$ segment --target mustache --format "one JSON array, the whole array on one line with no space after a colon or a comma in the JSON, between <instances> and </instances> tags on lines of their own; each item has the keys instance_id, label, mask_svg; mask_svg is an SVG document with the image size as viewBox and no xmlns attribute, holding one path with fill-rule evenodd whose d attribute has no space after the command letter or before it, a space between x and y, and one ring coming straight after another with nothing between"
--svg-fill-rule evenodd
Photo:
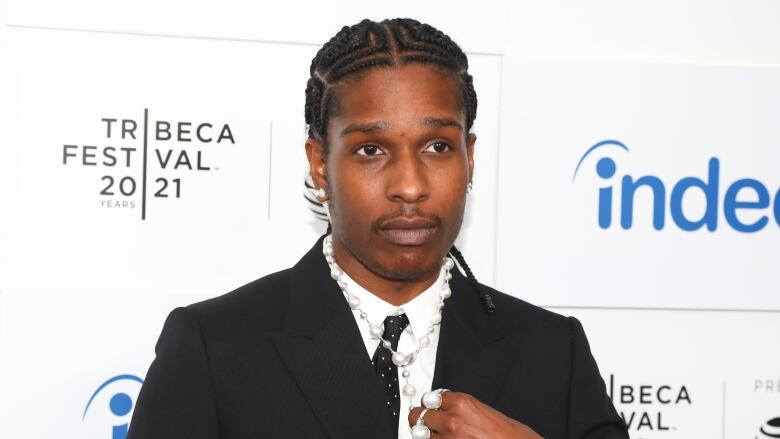
<instances>
[{"instance_id":1,"label":"mustache","mask_svg":"<svg viewBox=\"0 0 780 439\"><path fill-rule=\"evenodd\" d=\"M431 228L438 227L442 222L441 218L437 215L424 211L416 206L402 206L399 210L382 215L375 220L372 224L372 228L375 230L390 228L399 223L413 220L414 224L418 224L420 228Z\"/></svg>"}]
</instances>

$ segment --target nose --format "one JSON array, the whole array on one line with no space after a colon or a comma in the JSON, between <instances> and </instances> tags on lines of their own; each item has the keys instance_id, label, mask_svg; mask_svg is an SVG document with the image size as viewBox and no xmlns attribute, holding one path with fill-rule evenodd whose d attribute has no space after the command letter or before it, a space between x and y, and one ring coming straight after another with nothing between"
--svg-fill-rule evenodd
<instances>
[{"instance_id":1,"label":"nose","mask_svg":"<svg viewBox=\"0 0 780 439\"><path fill-rule=\"evenodd\" d=\"M389 199L396 202L409 203L418 203L430 198L429 169L421 159L415 152L408 150L398 156L390 163L389 178L387 189L387 195Z\"/></svg>"}]
</instances>

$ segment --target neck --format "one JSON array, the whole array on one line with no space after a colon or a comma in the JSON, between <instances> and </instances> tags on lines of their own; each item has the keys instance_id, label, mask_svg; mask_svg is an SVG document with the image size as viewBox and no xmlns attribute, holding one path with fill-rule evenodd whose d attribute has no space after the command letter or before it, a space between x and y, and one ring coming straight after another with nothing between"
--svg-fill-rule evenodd
<instances>
[{"instance_id":1,"label":"neck","mask_svg":"<svg viewBox=\"0 0 780 439\"><path fill-rule=\"evenodd\" d=\"M438 266L413 278L400 280L387 277L373 271L358 259L345 247L337 240L333 238L334 257L338 265L349 277L371 293L383 300L396 306L402 305L412 300L432 285L439 276L440 267Z\"/></svg>"}]
</instances>

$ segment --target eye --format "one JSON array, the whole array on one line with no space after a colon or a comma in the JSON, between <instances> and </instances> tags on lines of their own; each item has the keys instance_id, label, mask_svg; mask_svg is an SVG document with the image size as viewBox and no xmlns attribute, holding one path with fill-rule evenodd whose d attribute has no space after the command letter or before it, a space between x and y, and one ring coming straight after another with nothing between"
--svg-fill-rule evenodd
<instances>
[{"instance_id":1,"label":"eye","mask_svg":"<svg viewBox=\"0 0 780 439\"><path fill-rule=\"evenodd\" d=\"M427 152L441 153L446 152L446 151L451 149L451 146L449 144L439 141L437 141L428 146L424 151Z\"/></svg>"},{"instance_id":2,"label":"eye","mask_svg":"<svg viewBox=\"0 0 780 439\"><path fill-rule=\"evenodd\" d=\"M356 152L358 155L371 156L381 155L385 153L376 145L372 144L363 145L357 148Z\"/></svg>"}]
</instances>

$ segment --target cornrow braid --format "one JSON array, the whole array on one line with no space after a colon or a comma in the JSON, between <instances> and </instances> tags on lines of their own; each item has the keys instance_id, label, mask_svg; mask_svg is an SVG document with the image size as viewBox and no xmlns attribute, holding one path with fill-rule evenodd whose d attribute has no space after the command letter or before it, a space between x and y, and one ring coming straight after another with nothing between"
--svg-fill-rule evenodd
<instances>
[{"instance_id":1,"label":"cornrow braid","mask_svg":"<svg viewBox=\"0 0 780 439\"><path fill-rule=\"evenodd\" d=\"M461 252L453 245L450 250L449 253L456 258L456 259L465 272L469 280L479 293L485 311L492 315L495 311L496 307L491 296L487 290L478 282L470 268L466 262Z\"/></svg>"},{"instance_id":2,"label":"cornrow braid","mask_svg":"<svg viewBox=\"0 0 780 439\"><path fill-rule=\"evenodd\" d=\"M327 150L327 127L329 116L337 107L334 87L346 77L362 73L370 69L418 63L427 64L451 75L460 89L460 102L465 114L467 135L476 117L477 99L472 77L468 72L468 59L460 47L445 34L432 26L409 18L396 18L375 22L366 18L353 26L345 26L319 50L310 65L310 75L305 92L305 120L308 125L308 136L321 142Z\"/></svg>"}]
</instances>

